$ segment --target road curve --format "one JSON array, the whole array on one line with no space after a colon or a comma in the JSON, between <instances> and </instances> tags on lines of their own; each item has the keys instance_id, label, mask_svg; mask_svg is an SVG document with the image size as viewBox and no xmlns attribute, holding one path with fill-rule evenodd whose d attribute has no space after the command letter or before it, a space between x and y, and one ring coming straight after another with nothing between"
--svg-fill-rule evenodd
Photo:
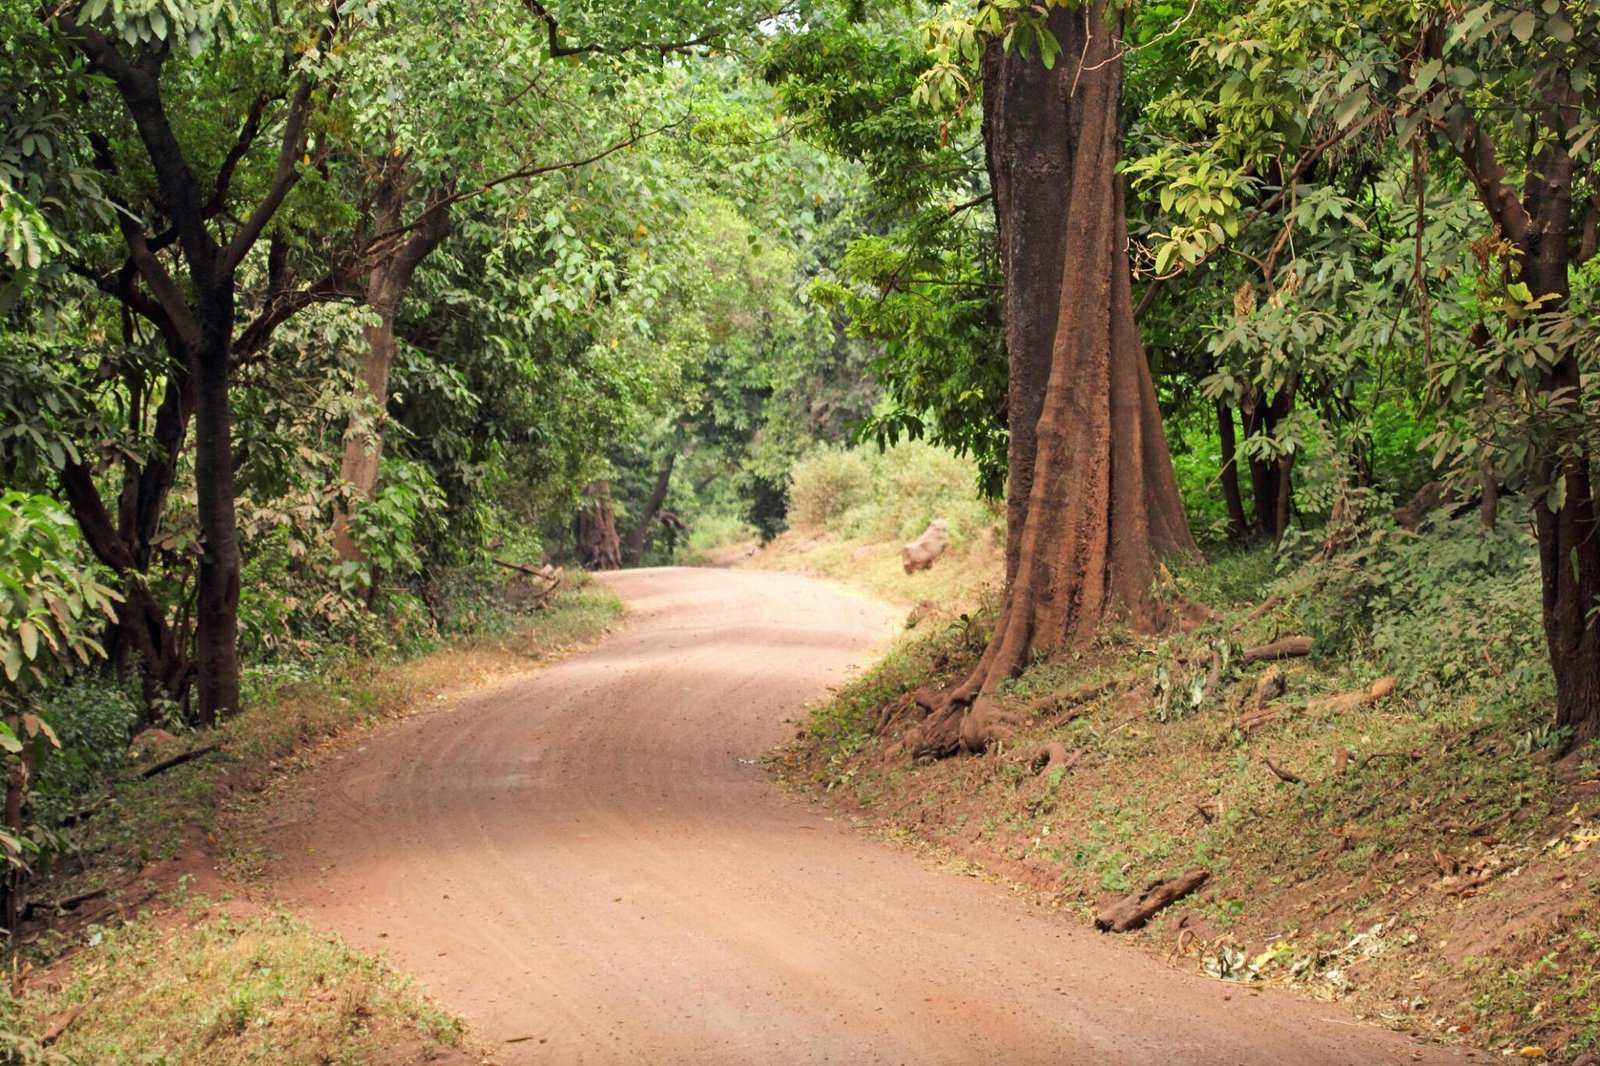
<instances>
[{"instance_id":1,"label":"road curve","mask_svg":"<svg viewBox=\"0 0 1600 1066\"><path fill-rule=\"evenodd\" d=\"M994 885L933 870L916 857L874 841L778 790L755 760L791 733L802 704L845 676L893 626L890 610L813 580L764 572L658 569L607 576L632 612L626 627L596 648L442 711L403 722L308 775L305 805L277 840L279 894L290 907L363 949L384 951L446 1005L467 1015L502 1066L536 1063L1364 1064L1468 1061L1463 1055L1362 1026L1339 1007L1202 980L1009 896Z\"/></svg>"}]
</instances>

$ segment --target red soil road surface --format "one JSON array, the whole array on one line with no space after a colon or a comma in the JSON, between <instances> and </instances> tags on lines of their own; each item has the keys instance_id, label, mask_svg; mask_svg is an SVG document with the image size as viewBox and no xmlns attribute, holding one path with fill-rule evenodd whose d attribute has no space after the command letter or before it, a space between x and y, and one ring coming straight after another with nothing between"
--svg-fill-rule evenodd
<instances>
[{"instance_id":1,"label":"red soil road surface","mask_svg":"<svg viewBox=\"0 0 1600 1066\"><path fill-rule=\"evenodd\" d=\"M893 630L894 612L810 579L764 572L664 569L622 572L605 578L631 608L627 626L596 648L444 710L404 722L310 773L304 810L276 844L285 857L279 889L286 903L362 949L385 951L446 1005L467 1015L500 1063L745 1063L1357 1064L1466 1062L1466 1057L1362 1025L1341 1008L1184 974L1064 916L1034 909L994 884L933 869L915 855L884 845L781 792L755 760L791 735L803 704L839 681Z\"/></svg>"}]
</instances>

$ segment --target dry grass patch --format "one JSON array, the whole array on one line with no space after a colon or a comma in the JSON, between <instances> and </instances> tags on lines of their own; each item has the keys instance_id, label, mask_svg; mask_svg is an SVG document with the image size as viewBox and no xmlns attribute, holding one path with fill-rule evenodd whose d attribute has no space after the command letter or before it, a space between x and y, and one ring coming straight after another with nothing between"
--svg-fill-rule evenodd
<instances>
[{"instance_id":1,"label":"dry grass patch","mask_svg":"<svg viewBox=\"0 0 1600 1066\"><path fill-rule=\"evenodd\" d=\"M173 915L117 921L93 928L88 943L61 978L44 977L11 1005L11 1018L24 1032L39 1033L77 1012L52 1049L68 1061L109 1066L158 1063L227 1066L251 1064L343 1064L369 1066L473 1063L461 1021L441 1010L383 962L356 953L286 914L216 913L204 899L191 898Z\"/></svg>"}]
</instances>

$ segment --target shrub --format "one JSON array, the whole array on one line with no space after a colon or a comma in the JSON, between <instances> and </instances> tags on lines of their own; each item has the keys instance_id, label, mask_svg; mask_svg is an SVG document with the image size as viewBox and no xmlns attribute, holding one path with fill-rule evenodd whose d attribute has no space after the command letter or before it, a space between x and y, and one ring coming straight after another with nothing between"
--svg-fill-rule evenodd
<instances>
[{"instance_id":1,"label":"shrub","mask_svg":"<svg viewBox=\"0 0 1600 1066\"><path fill-rule=\"evenodd\" d=\"M936 517L948 521L953 539L969 537L998 521L998 505L978 499L976 463L923 442L904 442L882 450L868 444L849 451L829 448L815 452L798 462L791 473L791 516L798 527L872 540L906 541L920 534Z\"/></svg>"},{"instance_id":2,"label":"shrub","mask_svg":"<svg viewBox=\"0 0 1600 1066\"><path fill-rule=\"evenodd\" d=\"M872 491L872 472L862 451L823 447L797 462L791 473L789 492L789 518L794 526L812 529L832 529L845 514L867 502Z\"/></svg>"},{"instance_id":3,"label":"shrub","mask_svg":"<svg viewBox=\"0 0 1600 1066\"><path fill-rule=\"evenodd\" d=\"M1519 704L1530 702L1526 687L1548 684L1550 670L1544 653L1536 544L1516 515L1504 514L1498 528L1488 531L1471 515L1453 519L1442 512L1415 534L1379 520L1367 528L1354 546L1322 564L1310 563L1285 581L1286 590L1301 595L1300 609L1321 654L1347 656L1370 655L1386 670L1425 692L1470 686L1486 705L1514 697Z\"/></svg>"}]
</instances>

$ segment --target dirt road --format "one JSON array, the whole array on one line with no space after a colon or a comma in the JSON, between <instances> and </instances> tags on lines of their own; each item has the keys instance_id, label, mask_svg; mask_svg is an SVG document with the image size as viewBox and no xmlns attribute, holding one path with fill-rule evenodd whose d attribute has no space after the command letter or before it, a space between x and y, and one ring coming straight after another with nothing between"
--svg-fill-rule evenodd
<instances>
[{"instance_id":1,"label":"dirt road","mask_svg":"<svg viewBox=\"0 0 1600 1066\"><path fill-rule=\"evenodd\" d=\"M406 721L311 774L304 820L284 833L281 893L291 907L363 948L385 951L447 1005L468 1015L503 1063L911 1063L1440 1063L1466 1060L1361 1025L1339 1008L1187 976L1069 920L1033 909L991 884L935 870L782 794L754 760L791 734L802 703L836 682L893 628L889 610L797 576L755 572L670 569L626 572L607 578L633 612L624 629L595 649L441 712Z\"/></svg>"}]
</instances>

